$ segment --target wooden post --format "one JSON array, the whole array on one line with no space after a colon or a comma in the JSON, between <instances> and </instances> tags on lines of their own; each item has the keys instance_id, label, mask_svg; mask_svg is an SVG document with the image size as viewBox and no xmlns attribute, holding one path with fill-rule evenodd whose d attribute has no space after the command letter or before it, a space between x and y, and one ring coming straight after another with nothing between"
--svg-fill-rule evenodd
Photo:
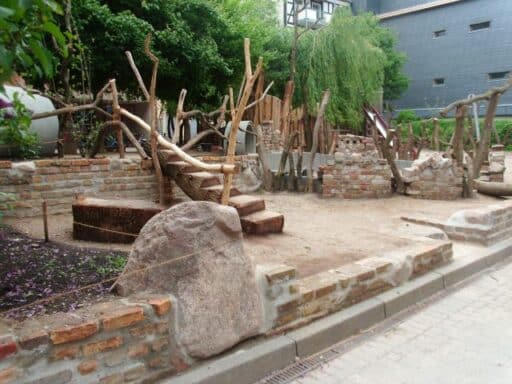
<instances>
[{"instance_id":1,"label":"wooden post","mask_svg":"<svg viewBox=\"0 0 512 384\"><path fill-rule=\"evenodd\" d=\"M481 139L477 147L477 150L474 159L474 178L478 179L480 175L480 171L483 163L488 157L488 153L490 140L492 132L492 128L494 123L494 119L496 111L500 96L500 94L496 93L491 96L488 105L484 123L483 131L481 137Z\"/></svg>"},{"instance_id":2,"label":"wooden post","mask_svg":"<svg viewBox=\"0 0 512 384\"><path fill-rule=\"evenodd\" d=\"M440 131L440 123L439 119L435 118L433 120L434 127L433 136L433 142L434 150L436 151L440 151L440 137L439 139Z\"/></svg>"},{"instance_id":3,"label":"wooden post","mask_svg":"<svg viewBox=\"0 0 512 384\"><path fill-rule=\"evenodd\" d=\"M467 107L465 105L461 105L456 107L456 125L454 133L453 144L453 157L459 166L463 165L464 140L464 123L466 111Z\"/></svg>"},{"instance_id":4,"label":"wooden post","mask_svg":"<svg viewBox=\"0 0 512 384\"><path fill-rule=\"evenodd\" d=\"M45 199L42 203L43 224L44 230L44 236L45 242L49 242L48 226L47 209L47 202Z\"/></svg>"},{"instance_id":5,"label":"wooden post","mask_svg":"<svg viewBox=\"0 0 512 384\"><path fill-rule=\"evenodd\" d=\"M250 40L246 38L244 42L245 72L246 80L243 93L237 106L234 108L233 93L230 89L230 104L232 108L231 113L233 117L229 138L226 161L226 164L233 166L236 147L236 139L240 123L251 95L253 86L262 70L263 64L263 60L260 56L256 69L253 75L250 54ZM229 200L232 183L233 173L229 173L224 175L223 192L221 202L223 205L227 205Z\"/></svg>"},{"instance_id":6,"label":"wooden post","mask_svg":"<svg viewBox=\"0 0 512 384\"><path fill-rule=\"evenodd\" d=\"M309 163L307 171L307 181L306 192L313 192L313 168L314 160L318 147L318 139L320 127L330 98L330 91L326 90L323 94L322 99L318 111L313 131L311 154Z\"/></svg>"},{"instance_id":7,"label":"wooden post","mask_svg":"<svg viewBox=\"0 0 512 384\"><path fill-rule=\"evenodd\" d=\"M118 92L116 86L116 82L114 79L109 81L112 93L112 110L113 108L112 116L118 144L118 149L120 158L125 158L125 150L122 131L118 123L121 119L120 110L120 106L118 100Z\"/></svg>"}]
</instances>

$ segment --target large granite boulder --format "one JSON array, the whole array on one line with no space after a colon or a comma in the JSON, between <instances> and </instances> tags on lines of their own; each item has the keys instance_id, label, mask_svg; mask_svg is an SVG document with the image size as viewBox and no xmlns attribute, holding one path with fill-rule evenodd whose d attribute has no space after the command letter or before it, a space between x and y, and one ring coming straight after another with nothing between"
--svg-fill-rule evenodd
<instances>
[{"instance_id":1,"label":"large granite boulder","mask_svg":"<svg viewBox=\"0 0 512 384\"><path fill-rule=\"evenodd\" d=\"M256 285L255 272L251 259L244 254L240 221L236 209L209 202L186 202L175 206L153 217L142 229L134 244L124 271L115 284L116 291L123 296L139 292L172 293L177 299L177 339L189 356L197 358L204 358L220 353L244 339L259 334L263 321L263 311Z\"/></svg>"}]
</instances>

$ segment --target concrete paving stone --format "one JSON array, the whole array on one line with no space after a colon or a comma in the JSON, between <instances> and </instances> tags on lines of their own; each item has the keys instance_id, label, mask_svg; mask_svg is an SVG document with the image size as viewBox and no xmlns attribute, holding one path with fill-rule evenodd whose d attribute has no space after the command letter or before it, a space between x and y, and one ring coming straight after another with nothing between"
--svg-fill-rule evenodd
<instances>
[{"instance_id":1,"label":"concrete paving stone","mask_svg":"<svg viewBox=\"0 0 512 384\"><path fill-rule=\"evenodd\" d=\"M340 358L324 364L321 373L315 373L314 379L306 384L324 384L323 375L329 374L329 378L340 371L340 384L381 384L396 383L419 384L451 384L455 383L472 384L488 383L499 384L508 384L512 382L512 349L509 344L512 339L512 328L510 324L512 304L512 290L502 289L512 282L512 264L501 265L499 271L486 271L483 276L434 301L412 313L398 324L393 324L372 332L368 339L366 335L357 347L349 350ZM346 377L347 369L345 365L363 356L368 361L368 365ZM502 277L497 280L487 278L490 273ZM421 328L436 325L426 330ZM378 349L385 353L379 356ZM357 338L350 342L357 343ZM477 294L481 288L481 295Z\"/></svg>"}]
</instances>

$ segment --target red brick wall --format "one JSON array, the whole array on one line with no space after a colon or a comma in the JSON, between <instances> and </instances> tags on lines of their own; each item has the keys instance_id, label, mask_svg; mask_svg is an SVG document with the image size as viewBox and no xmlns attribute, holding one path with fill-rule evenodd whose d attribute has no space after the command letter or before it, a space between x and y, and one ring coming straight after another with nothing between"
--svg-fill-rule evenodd
<instances>
[{"instance_id":1,"label":"red brick wall","mask_svg":"<svg viewBox=\"0 0 512 384\"><path fill-rule=\"evenodd\" d=\"M64 213L71 212L71 204L76 194L80 193L88 196L103 197L113 197L148 200L153 201L157 198L157 185L150 160L106 158L100 159L85 159L39 160L27 162L20 162L0 161L0 191L12 193L16 200L14 210L8 211L7 215L23 217L40 215L43 200L47 201L49 213ZM171 193L170 182L168 191Z\"/></svg>"}]
</instances>

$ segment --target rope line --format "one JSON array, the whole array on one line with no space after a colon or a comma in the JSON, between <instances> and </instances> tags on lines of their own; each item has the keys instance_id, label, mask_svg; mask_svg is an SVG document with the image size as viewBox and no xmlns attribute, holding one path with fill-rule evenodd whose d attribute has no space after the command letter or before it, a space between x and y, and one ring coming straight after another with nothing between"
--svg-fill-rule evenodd
<instances>
[{"instance_id":1,"label":"rope line","mask_svg":"<svg viewBox=\"0 0 512 384\"><path fill-rule=\"evenodd\" d=\"M96 229L102 231L118 234L123 235L135 237L135 238L138 237L138 234L129 233L121 231L114 230L106 228L99 227L83 223L75 221L73 221L73 225L77 225L89 228Z\"/></svg>"},{"instance_id":2,"label":"rope line","mask_svg":"<svg viewBox=\"0 0 512 384\"><path fill-rule=\"evenodd\" d=\"M112 278L102 280L98 282L74 289L74 290L59 293L49 297L37 300L27 304L0 312L0 316L10 312L19 310L42 303L46 303L71 294L79 292L117 280L120 277L130 276L145 271L164 265L171 264L191 257L208 250L215 250L224 246L238 241L236 238L235 240L231 240L214 247L204 248L188 254L186 254L174 259L155 264L122 274Z\"/></svg>"}]
</instances>

